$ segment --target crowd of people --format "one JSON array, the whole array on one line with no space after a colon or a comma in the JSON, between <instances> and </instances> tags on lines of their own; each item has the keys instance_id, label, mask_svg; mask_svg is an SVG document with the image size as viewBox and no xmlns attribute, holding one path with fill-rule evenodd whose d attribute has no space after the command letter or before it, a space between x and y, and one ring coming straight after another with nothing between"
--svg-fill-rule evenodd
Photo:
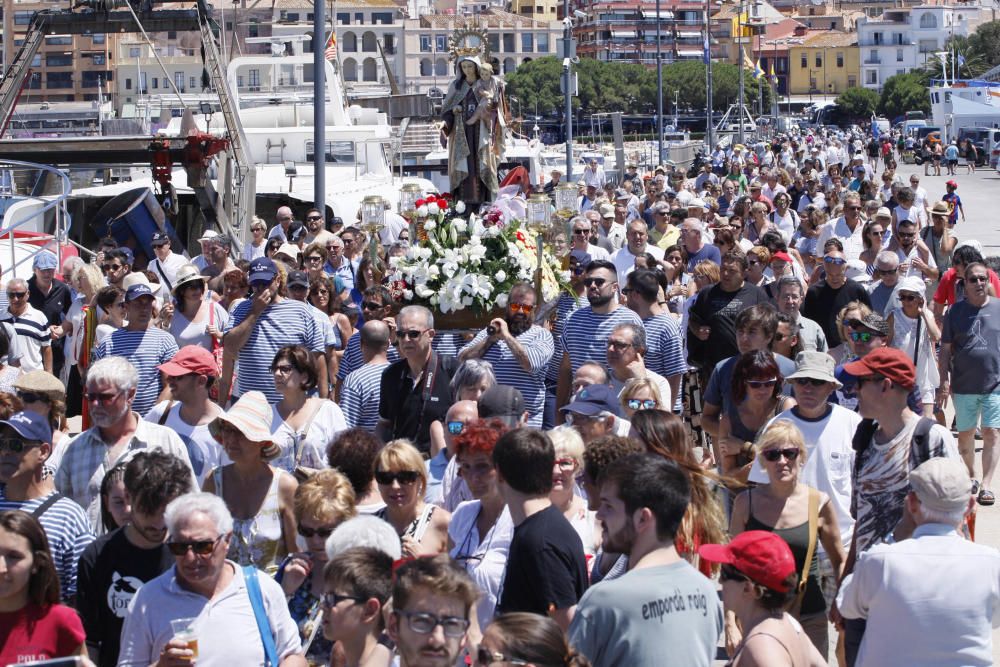
<instances>
[{"instance_id":1,"label":"crowd of people","mask_svg":"<svg viewBox=\"0 0 1000 667\"><path fill-rule=\"evenodd\" d=\"M154 258L141 268L130 248L102 240L96 264L38 252L30 279L7 282L0 334L0 665L75 655L98 666L261 665L438 666L473 665L710 665L721 657L738 666L992 665L991 625L1000 594L1000 553L972 542L976 506L994 505L1000 404L1000 261L961 233L956 182L939 201L896 174L892 151L872 155L863 136L818 132L715 151L694 178L666 164L641 177L633 165L615 186L592 166L580 188L580 213L548 233L568 272L569 290L544 304L528 282L513 285L501 313L472 333L436 331L433 311L405 302L390 259L408 251L409 231L391 212L373 263L366 233L309 209L300 223L289 207L278 208L272 228L258 217L240 254L227 236L207 231L193 260L177 253L167 234L153 236ZM953 425L943 415L949 399L956 414Z\"/></svg>"}]
</instances>

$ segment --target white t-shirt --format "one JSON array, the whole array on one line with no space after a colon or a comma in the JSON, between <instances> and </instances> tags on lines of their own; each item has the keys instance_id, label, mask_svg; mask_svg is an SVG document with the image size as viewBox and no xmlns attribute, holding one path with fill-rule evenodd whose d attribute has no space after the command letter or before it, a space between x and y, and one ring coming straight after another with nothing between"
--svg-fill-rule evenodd
<instances>
[{"instance_id":1,"label":"white t-shirt","mask_svg":"<svg viewBox=\"0 0 1000 667\"><path fill-rule=\"evenodd\" d=\"M193 470L200 486L213 468L232 463L222 447L209 431L207 423L202 425L192 425L183 420L180 415L181 403L174 401L169 414L163 424L178 435L187 449ZM144 420L153 423L160 424L163 413L171 402L165 401L156 405L144 416Z\"/></svg>"},{"instance_id":2,"label":"white t-shirt","mask_svg":"<svg viewBox=\"0 0 1000 667\"><path fill-rule=\"evenodd\" d=\"M159 285L158 296L163 300L169 299L176 281L176 276L180 267L188 263L188 259L176 253L171 253L163 263L158 259L154 259L148 263L148 270L156 274L160 281Z\"/></svg>"},{"instance_id":3,"label":"white t-shirt","mask_svg":"<svg viewBox=\"0 0 1000 667\"><path fill-rule=\"evenodd\" d=\"M626 283L626 277L634 268L636 256L632 254L627 245L624 245L611 256L611 260L617 269L620 286L624 287ZM651 255L656 259L661 261L664 257L664 249L658 247L650 243L646 243L645 252Z\"/></svg>"},{"instance_id":4,"label":"white t-shirt","mask_svg":"<svg viewBox=\"0 0 1000 667\"><path fill-rule=\"evenodd\" d=\"M851 476L855 458L852 442L853 437L861 418L857 413L831 403L829 414L817 420L808 420L796 415L794 407L776 415L762 431L777 420L791 421L802 431L807 453L806 461L799 474L799 481L828 495L837 517L844 549L849 549L853 533L854 521L850 513L852 486ZM757 458L752 465L749 481L765 484L770 480ZM822 552L824 547L820 544L818 549Z\"/></svg>"}]
</instances>

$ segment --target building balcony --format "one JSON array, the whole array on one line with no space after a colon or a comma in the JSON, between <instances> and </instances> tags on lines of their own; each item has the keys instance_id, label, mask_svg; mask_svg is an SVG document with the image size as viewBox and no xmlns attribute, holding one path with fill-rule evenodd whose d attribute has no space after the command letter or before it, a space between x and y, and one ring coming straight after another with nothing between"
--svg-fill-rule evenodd
<instances>
[{"instance_id":1,"label":"building balcony","mask_svg":"<svg viewBox=\"0 0 1000 667\"><path fill-rule=\"evenodd\" d=\"M878 65L882 64L881 58L873 58L869 57L864 59L863 63L866 65Z\"/></svg>"}]
</instances>

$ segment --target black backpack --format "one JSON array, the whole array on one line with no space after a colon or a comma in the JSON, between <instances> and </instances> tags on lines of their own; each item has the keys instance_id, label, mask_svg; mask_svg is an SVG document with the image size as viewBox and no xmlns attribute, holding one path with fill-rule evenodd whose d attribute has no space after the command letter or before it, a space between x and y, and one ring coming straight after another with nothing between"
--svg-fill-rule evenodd
<instances>
[{"instance_id":1,"label":"black backpack","mask_svg":"<svg viewBox=\"0 0 1000 667\"><path fill-rule=\"evenodd\" d=\"M929 435L932 427L938 422L934 419L925 417L921 417L911 437L911 443L910 458L911 470L915 468L932 457L929 440ZM864 462L863 454L870 446L871 440L878 428L877 422L872 419L863 419L857 428L852 441L852 446L856 453L854 473L854 478L856 478Z\"/></svg>"}]
</instances>

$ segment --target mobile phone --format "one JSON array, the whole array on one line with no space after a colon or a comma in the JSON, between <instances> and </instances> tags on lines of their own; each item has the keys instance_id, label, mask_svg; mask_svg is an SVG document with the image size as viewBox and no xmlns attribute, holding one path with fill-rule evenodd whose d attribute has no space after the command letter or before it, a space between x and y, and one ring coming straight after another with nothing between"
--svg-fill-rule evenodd
<instances>
[{"instance_id":1,"label":"mobile phone","mask_svg":"<svg viewBox=\"0 0 1000 667\"><path fill-rule=\"evenodd\" d=\"M74 656L22 663L18 663L19 667L82 667L83 664L81 656Z\"/></svg>"}]
</instances>

